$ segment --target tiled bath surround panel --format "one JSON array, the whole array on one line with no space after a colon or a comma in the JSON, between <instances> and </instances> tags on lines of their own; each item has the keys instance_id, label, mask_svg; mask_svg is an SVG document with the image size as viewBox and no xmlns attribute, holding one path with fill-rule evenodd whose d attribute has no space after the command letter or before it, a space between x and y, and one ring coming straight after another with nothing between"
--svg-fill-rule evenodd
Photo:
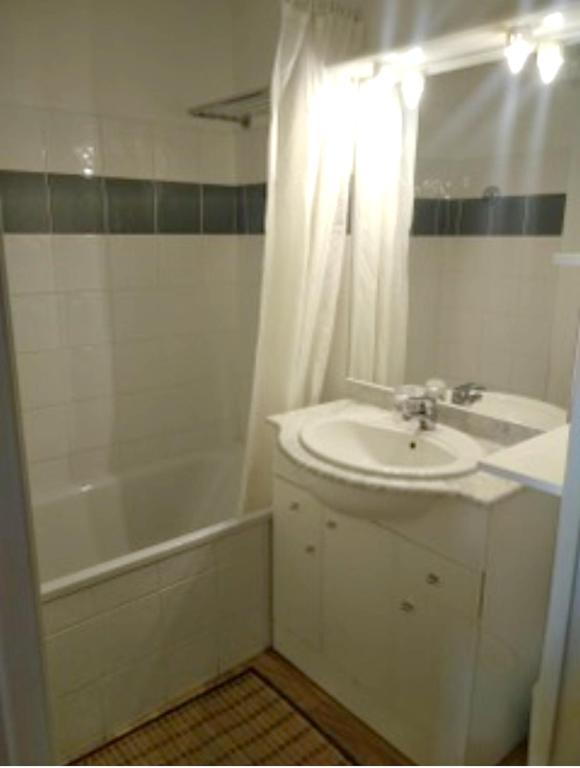
<instances>
[{"instance_id":1,"label":"tiled bath surround panel","mask_svg":"<svg viewBox=\"0 0 580 768\"><path fill-rule=\"evenodd\" d=\"M150 235L6 235L5 244L26 441L33 492L41 493L107 473L239 440L248 396L259 291L261 238L248 237L244 243L228 236Z\"/></svg>"},{"instance_id":2,"label":"tiled bath surround panel","mask_svg":"<svg viewBox=\"0 0 580 768\"><path fill-rule=\"evenodd\" d=\"M43 602L44 631L58 759L67 761L105 742L142 718L164 708L202 684L263 650L270 643L269 552L269 519L240 530L233 529L209 541L68 594Z\"/></svg>"},{"instance_id":3,"label":"tiled bath surround panel","mask_svg":"<svg viewBox=\"0 0 580 768\"><path fill-rule=\"evenodd\" d=\"M5 105L0 112L0 179L10 292L31 480L35 498L113 472L241 440L248 405L260 284L264 189L259 176L238 176L235 132L186 120L147 121L104 117Z\"/></svg>"}]
</instances>

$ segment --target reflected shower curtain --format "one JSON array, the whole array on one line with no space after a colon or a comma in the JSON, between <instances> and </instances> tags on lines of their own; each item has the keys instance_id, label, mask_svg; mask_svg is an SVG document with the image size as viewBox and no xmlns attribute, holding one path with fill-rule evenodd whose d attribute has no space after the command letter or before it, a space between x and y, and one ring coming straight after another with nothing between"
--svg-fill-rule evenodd
<instances>
[{"instance_id":1,"label":"reflected shower curtain","mask_svg":"<svg viewBox=\"0 0 580 768\"><path fill-rule=\"evenodd\" d=\"M406 359L408 315L408 264L409 236L413 212L415 163L417 139L418 111L404 105L399 85L387 69L377 76L361 83L358 94L354 187L353 230L351 347L349 373L352 378L387 386L395 386L404 382Z\"/></svg>"},{"instance_id":2,"label":"reflected shower curtain","mask_svg":"<svg viewBox=\"0 0 580 768\"><path fill-rule=\"evenodd\" d=\"M265 255L260 320L244 477L246 511L269 507L271 499L271 428L265 423L268 416L319 402L328 362L345 249L349 184L352 168L356 87L349 75L334 73L325 65L352 57L358 52L362 38L361 24L351 11L327 0L284 0L282 26L273 73L271 93L272 109L270 136Z\"/></svg>"}]
</instances>

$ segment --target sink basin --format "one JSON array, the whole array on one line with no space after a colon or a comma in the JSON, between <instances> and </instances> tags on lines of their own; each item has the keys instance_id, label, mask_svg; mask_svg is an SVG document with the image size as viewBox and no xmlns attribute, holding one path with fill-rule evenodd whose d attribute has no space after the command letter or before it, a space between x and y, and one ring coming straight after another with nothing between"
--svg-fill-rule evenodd
<instances>
[{"instance_id":1,"label":"sink basin","mask_svg":"<svg viewBox=\"0 0 580 768\"><path fill-rule=\"evenodd\" d=\"M399 479L436 480L462 476L476 471L477 463L483 456L483 451L475 440L459 431L439 424L431 431L417 431L415 423L402 422L399 416L386 412L379 418L334 417L307 424L301 430L300 443L312 455L328 463L353 471Z\"/></svg>"}]
</instances>

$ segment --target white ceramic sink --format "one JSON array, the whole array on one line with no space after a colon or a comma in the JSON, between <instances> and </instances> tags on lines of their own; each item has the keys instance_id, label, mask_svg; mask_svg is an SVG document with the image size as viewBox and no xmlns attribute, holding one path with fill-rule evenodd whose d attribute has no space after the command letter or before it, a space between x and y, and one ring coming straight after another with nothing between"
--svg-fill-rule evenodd
<instances>
[{"instance_id":1,"label":"white ceramic sink","mask_svg":"<svg viewBox=\"0 0 580 768\"><path fill-rule=\"evenodd\" d=\"M439 424L432 431L417 431L415 424L402 422L398 415L387 412L379 417L338 416L306 424L301 430L300 441L304 448L314 456L328 463L353 471L401 479L434 480L461 476L476 471L478 462L483 456L483 451L475 440L459 431Z\"/></svg>"}]
</instances>

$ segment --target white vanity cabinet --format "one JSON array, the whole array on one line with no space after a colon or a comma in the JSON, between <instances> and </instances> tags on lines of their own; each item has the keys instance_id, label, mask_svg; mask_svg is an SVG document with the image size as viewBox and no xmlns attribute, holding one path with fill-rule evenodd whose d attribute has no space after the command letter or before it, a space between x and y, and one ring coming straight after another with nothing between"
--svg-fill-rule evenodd
<instances>
[{"instance_id":1,"label":"white vanity cabinet","mask_svg":"<svg viewBox=\"0 0 580 768\"><path fill-rule=\"evenodd\" d=\"M533 563L508 567L498 561L508 550L502 535L511 530L527 537L524 549L533 560L535 534L518 528L521 512L504 511L512 523L495 531L491 518L482 529L482 549L488 551L484 569L477 563L471 568L413 540L395 528L326 508L313 494L283 478L274 479L274 644L277 650L414 761L424 764L496 763L516 745L525 733L529 690L533 680L544 605ZM510 617L510 600L525 604L513 607L531 637L518 649L519 638ZM512 580L505 590L506 604L501 604L498 573ZM531 621L525 603L535 602L537 620ZM542 535L549 535L555 519L545 522ZM488 596L485 587L488 575L494 588ZM544 581L550 562L540 564ZM527 580L536 594L525 594ZM488 540L497 544L496 551L489 552Z\"/></svg>"},{"instance_id":2,"label":"white vanity cabinet","mask_svg":"<svg viewBox=\"0 0 580 768\"><path fill-rule=\"evenodd\" d=\"M322 597L321 592L322 546L322 521L324 513L319 504L306 493L293 486L282 482L278 486L276 494L276 507L279 513L275 515L276 523L274 530L274 622L276 626L283 627L306 646L314 650L320 650L322 639Z\"/></svg>"}]
</instances>

